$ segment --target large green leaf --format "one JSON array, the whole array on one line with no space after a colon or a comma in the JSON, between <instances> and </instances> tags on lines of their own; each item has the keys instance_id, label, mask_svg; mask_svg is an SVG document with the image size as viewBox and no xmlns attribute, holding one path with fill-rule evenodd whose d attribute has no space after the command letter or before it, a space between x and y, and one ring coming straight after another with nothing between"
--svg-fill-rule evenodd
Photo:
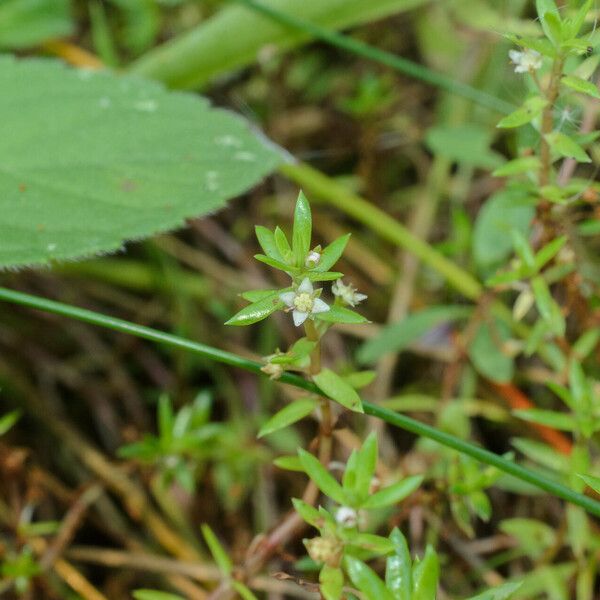
<instances>
[{"instance_id":1,"label":"large green leaf","mask_svg":"<svg viewBox=\"0 0 600 600\"><path fill-rule=\"evenodd\" d=\"M0 267L42 264L58 259L71 259L119 249L126 240L137 239L181 226L188 219L221 209L226 201L253 186L283 160L281 152L252 132L248 124L231 113L210 107L207 101L194 95L168 92L159 85L134 78L119 77L105 72L76 71L49 60L18 60L8 56L0 57L0 111L4 122L0 145Z\"/></svg>"},{"instance_id":2,"label":"large green leaf","mask_svg":"<svg viewBox=\"0 0 600 600\"><path fill-rule=\"evenodd\" d=\"M33 46L52 38L70 35L72 28L72 22L70 16L70 0L0 0L0 49L20 49Z\"/></svg>"}]
</instances>

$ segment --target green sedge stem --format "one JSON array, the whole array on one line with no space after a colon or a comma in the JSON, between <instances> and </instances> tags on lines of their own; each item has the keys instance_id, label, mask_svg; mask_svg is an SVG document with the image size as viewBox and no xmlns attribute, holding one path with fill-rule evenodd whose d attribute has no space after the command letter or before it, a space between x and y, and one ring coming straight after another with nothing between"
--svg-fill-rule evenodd
<instances>
[{"instance_id":1,"label":"green sedge stem","mask_svg":"<svg viewBox=\"0 0 600 600\"><path fill-rule=\"evenodd\" d=\"M89 310L72 306L51 300L0 287L0 300L74 319L169 346L187 350L205 358L247 370L260 375L262 364L210 346ZM366 414L377 417L394 426L431 439L443 445L465 454L483 463L491 465L521 480L531 484L570 503L580 506L591 514L600 517L600 502L576 492L537 473L491 452L406 416L367 402L362 402ZM321 395L323 394L313 383L295 374L284 373L278 381Z\"/></svg>"},{"instance_id":2,"label":"green sedge stem","mask_svg":"<svg viewBox=\"0 0 600 600\"><path fill-rule=\"evenodd\" d=\"M0 300L44 311L131 335L157 343L189 351L206 358L212 360L259 374L263 365L255 361L249 360L229 352L154 329L100 313L55 301L0 287ZM316 386L310 382L296 375L284 373L278 381L303 388L311 392L318 392Z\"/></svg>"},{"instance_id":3,"label":"green sedge stem","mask_svg":"<svg viewBox=\"0 0 600 600\"><path fill-rule=\"evenodd\" d=\"M456 95L461 96L478 104L503 114L508 114L516 108L511 104L480 90L422 66L409 60L395 55L334 31L263 4L255 0L236 0L237 2L262 14L283 25L295 30L301 31L326 42L334 46L384 65L404 74L432 85Z\"/></svg>"},{"instance_id":4,"label":"green sedge stem","mask_svg":"<svg viewBox=\"0 0 600 600\"><path fill-rule=\"evenodd\" d=\"M571 503L581 507L591 514L600 517L600 502L572 490L566 486L549 479L533 470L524 467L480 447L399 413L367 402L363 402L364 413L381 419L389 424L421 436L426 437L486 464L493 466L504 472Z\"/></svg>"}]
</instances>

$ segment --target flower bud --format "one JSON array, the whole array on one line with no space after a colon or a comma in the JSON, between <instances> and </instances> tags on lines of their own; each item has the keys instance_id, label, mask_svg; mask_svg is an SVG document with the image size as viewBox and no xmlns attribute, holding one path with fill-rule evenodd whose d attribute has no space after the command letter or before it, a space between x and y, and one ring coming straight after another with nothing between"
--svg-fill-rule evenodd
<instances>
[{"instance_id":1,"label":"flower bud","mask_svg":"<svg viewBox=\"0 0 600 600\"><path fill-rule=\"evenodd\" d=\"M358 516L357 511L350 507L344 506L338 507L335 517L337 523L341 525L345 528L351 528L356 527L358 520Z\"/></svg>"},{"instance_id":2,"label":"flower bud","mask_svg":"<svg viewBox=\"0 0 600 600\"><path fill-rule=\"evenodd\" d=\"M269 362L261 368L261 371L269 376L273 380L278 379L283 374L284 370L281 364Z\"/></svg>"},{"instance_id":3,"label":"flower bud","mask_svg":"<svg viewBox=\"0 0 600 600\"><path fill-rule=\"evenodd\" d=\"M321 258L321 254L317 251L313 250L309 252L305 262L305 267L310 268L315 267L319 262Z\"/></svg>"},{"instance_id":4,"label":"flower bud","mask_svg":"<svg viewBox=\"0 0 600 600\"><path fill-rule=\"evenodd\" d=\"M304 540L304 544L310 557L316 562L323 563L336 568L339 564L343 551L343 546L339 541L334 538L317 537L308 540Z\"/></svg>"}]
</instances>

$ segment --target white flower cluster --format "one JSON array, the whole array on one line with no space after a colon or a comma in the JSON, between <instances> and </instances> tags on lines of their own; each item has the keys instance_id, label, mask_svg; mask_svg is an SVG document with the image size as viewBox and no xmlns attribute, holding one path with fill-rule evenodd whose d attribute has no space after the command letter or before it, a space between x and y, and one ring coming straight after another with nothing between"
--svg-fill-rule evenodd
<instances>
[{"instance_id":1,"label":"white flower cluster","mask_svg":"<svg viewBox=\"0 0 600 600\"><path fill-rule=\"evenodd\" d=\"M537 51L530 49L525 49L521 51L515 50L514 49L509 51L509 56L511 61L515 66L514 71L517 73L531 73L541 68L542 64L542 55Z\"/></svg>"},{"instance_id":2,"label":"white flower cluster","mask_svg":"<svg viewBox=\"0 0 600 600\"><path fill-rule=\"evenodd\" d=\"M282 302L286 305L288 311L292 312L293 321L296 326L300 326L310 317L315 314L326 312L330 310L330 306L320 299L321 289L315 290L311 282L308 278L304 278L296 290L282 293L279 297ZM340 278L332 286L332 291L335 296L340 298L344 304L354 307L368 297L364 294L358 293L355 287L350 284L345 285Z\"/></svg>"},{"instance_id":3,"label":"white flower cluster","mask_svg":"<svg viewBox=\"0 0 600 600\"><path fill-rule=\"evenodd\" d=\"M343 303L349 306L354 307L363 300L367 299L367 295L358 292L356 288L351 284L344 284L342 280L340 279L333 284L332 289L333 294L341 299Z\"/></svg>"}]
</instances>

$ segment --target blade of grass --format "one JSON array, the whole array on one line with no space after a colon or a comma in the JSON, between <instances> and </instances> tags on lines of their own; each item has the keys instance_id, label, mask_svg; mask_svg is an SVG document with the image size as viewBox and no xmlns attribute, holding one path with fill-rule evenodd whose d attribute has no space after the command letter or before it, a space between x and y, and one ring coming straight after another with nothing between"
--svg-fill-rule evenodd
<instances>
[{"instance_id":1,"label":"blade of grass","mask_svg":"<svg viewBox=\"0 0 600 600\"><path fill-rule=\"evenodd\" d=\"M315 38L326 42L331 45L367 59L372 60L404 74L470 100L478 104L503 114L508 114L515 109L513 105L484 91L475 88L414 62L369 45L365 43L289 13L284 12L255 0L234 0L237 2L293 30L303 32Z\"/></svg>"},{"instance_id":2,"label":"blade of grass","mask_svg":"<svg viewBox=\"0 0 600 600\"><path fill-rule=\"evenodd\" d=\"M256 62L261 50L266 47L286 50L310 41L312 37L304 31L292 30L279 23L246 7L231 5L224 8L196 27L151 50L131 64L129 69L137 74L162 81L171 87L191 89L200 87L212 79ZM297 13L328 28L341 29L358 25L415 8L428 0L322 0L268 0L286 13Z\"/></svg>"},{"instance_id":3,"label":"blade of grass","mask_svg":"<svg viewBox=\"0 0 600 600\"><path fill-rule=\"evenodd\" d=\"M261 364L213 347L147 327L85 309L80 308L51 300L0 287L0 300L52 313L142 338L158 343L187 350L209 359L260 374ZM367 402L362 402L366 414L377 417L394 426L421 436L426 437L482 462L496 467L504 472L533 485L568 502L582 507L591 514L600 517L600 502L576 492L565 486L489 451L406 416ZM313 383L297 375L285 372L279 381L319 394L321 393Z\"/></svg>"},{"instance_id":4,"label":"blade of grass","mask_svg":"<svg viewBox=\"0 0 600 600\"><path fill-rule=\"evenodd\" d=\"M549 479L533 470L522 466L482 448L404 415L376 405L362 401L365 414L379 418L392 425L420 436L426 437L486 464L493 466L521 480L529 483L553 495L583 508L591 514L600 517L600 502L572 490L566 486Z\"/></svg>"}]
</instances>

